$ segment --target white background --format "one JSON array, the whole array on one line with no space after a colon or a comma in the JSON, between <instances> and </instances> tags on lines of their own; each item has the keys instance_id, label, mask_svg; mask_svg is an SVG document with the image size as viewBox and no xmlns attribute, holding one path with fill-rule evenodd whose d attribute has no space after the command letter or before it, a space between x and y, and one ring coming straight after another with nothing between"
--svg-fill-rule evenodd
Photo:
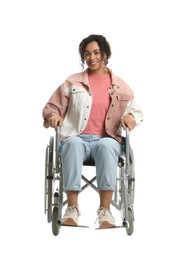
<instances>
[{"instance_id":1,"label":"white background","mask_svg":"<svg viewBox=\"0 0 182 260\"><path fill-rule=\"evenodd\" d=\"M51 1L46 0L16 1L5 0L0 2L0 80L1 166L1 182L0 195L1 215L0 219L1 259L61 259L63 255L67 259L85 259L89 256L98 259L146 259L163 259L167 258L177 260L182 258L180 243L182 228L181 195L181 101L180 90L182 82L181 76L182 62L182 42L181 35L182 13L180 1L174 0L139 0L87 1L83 0ZM90 225L91 229L69 228L63 228L57 237L52 235L51 226L47 223L46 216L43 211L44 191L44 170L45 148L50 137L55 131L43 129L42 111L43 107L52 93L63 81L70 74L81 71L78 50L78 45L82 39L92 33L103 34L109 40L112 50L112 56L108 66L134 89L136 98L144 113L145 122L131 133L131 142L134 150L136 167L135 228L133 236L127 236L124 229L96 231L93 226L98 205L98 198L96 193L90 189L80 196L80 205L82 213L81 224ZM112 209L114 215L119 222L118 212Z\"/></svg>"}]
</instances>

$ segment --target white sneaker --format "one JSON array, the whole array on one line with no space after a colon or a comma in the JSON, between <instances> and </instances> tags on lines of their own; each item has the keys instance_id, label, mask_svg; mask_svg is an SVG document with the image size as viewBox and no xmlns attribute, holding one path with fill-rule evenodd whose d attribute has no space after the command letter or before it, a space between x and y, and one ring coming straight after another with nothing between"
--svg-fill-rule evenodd
<instances>
[{"instance_id":1,"label":"white sneaker","mask_svg":"<svg viewBox=\"0 0 182 260\"><path fill-rule=\"evenodd\" d=\"M69 206L66 210L64 215L61 221L62 225L64 225L77 226L79 221L79 217L81 214L79 209L78 206Z\"/></svg>"},{"instance_id":2,"label":"white sneaker","mask_svg":"<svg viewBox=\"0 0 182 260\"><path fill-rule=\"evenodd\" d=\"M99 223L99 228L108 228L115 227L115 220L111 213L109 209L105 208L99 208L97 211L98 217L97 219Z\"/></svg>"}]
</instances>

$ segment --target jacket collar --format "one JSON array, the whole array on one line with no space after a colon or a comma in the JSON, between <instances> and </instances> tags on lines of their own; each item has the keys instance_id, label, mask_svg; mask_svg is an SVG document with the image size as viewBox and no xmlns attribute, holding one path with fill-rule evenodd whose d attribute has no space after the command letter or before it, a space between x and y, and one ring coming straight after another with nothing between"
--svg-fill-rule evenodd
<instances>
[{"instance_id":1,"label":"jacket collar","mask_svg":"<svg viewBox=\"0 0 182 260\"><path fill-rule=\"evenodd\" d=\"M88 68L86 69L80 73L78 78L77 79L78 82L83 83L83 84L88 86L89 84L88 75L88 71L89 69ZM118 79L110 68L107 68L111 76L111 85L119 85Z\"/></svg>"}]
</instances>

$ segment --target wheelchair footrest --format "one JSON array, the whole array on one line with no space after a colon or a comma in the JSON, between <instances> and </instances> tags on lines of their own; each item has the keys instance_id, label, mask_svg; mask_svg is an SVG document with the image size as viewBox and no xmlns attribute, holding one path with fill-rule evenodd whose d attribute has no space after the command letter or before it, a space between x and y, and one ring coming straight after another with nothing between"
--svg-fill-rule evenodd
<instances>
[{"instance_id":1,"label":"wheelchair footrest","mask_svg":"<svg viewBox=\"0 0 182 260\"><path fill-rule=\"evenodd\" d=\"M61 220L58 220L57 222L57 226L62 227L73 227L71 228L76 227L85 228L89 228L89 226L81 225L65 225L61 223Z\"/></svg>"},{"instance_id":2,"label":"wheelchair footrest","mask_svg":"<svg viewBox=\"0 0 182 260\"><path fill-rule=\"evenodd\" d=\"M96 230L110 229L120 228L124 228L124 226L122 224L121 226L117 226L106 228L96 228Z\"/></svg>"},{"instance_id":3,"label":"wheelchair footrest","mask_svg":"<svg viewBox=\"0 0 182 260\"><path fill-rule=\"evenodd\" d=\"M72 225L62 225L59 227L64 227L77 228L91 228L89 226L81 225L73 226L75 225L70 226Z\"/></svg>"}]
</instances>

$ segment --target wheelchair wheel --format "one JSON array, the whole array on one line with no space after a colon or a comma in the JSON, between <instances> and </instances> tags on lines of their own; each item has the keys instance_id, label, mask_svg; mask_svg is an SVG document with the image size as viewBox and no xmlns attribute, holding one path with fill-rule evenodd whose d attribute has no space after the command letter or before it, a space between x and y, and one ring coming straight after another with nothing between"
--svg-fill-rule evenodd
<instances>
[{"instance_id":1,"label":"wheelchair wheel","mask_svg":"<svg viewBox=\"0 0 182 260\"><path fill-rule=\"evenodd\" d=\"M132 205L132 207L134 203L135 187L135 175L133 162L130 166L131 172L130 176L128 180L128 193L130 197L130 205Z\"/></svg>"},{"instance_id":2,"label":"wheelchair wheel","mask_svg":"<svg viewBox=\"0 0 182 260\"><path fill-rule=\"evenodd\" d=\"M126 228L126 231L128 235L132 235L134 230L134 228L133 221L134 221L133 217L133 213L131 208L128 208L128 218L129 226L130 227Z\"/></svg>"},{"instance_id":3,"label":"wheelchair wheel","mask_svg":"<svg viewBox=\"0 0 182 260\"><path fill-rule=\"evenodd\" d=\"M59 213L58 208L56 205L53 209L52 222L52 231L54 235L58 235L59 233L59 228L60 228L57 224L58 218L59 216L58 215Z\"/></svg>"},{"instance_id":4,"label":"wheelchair wheel","mask_svg":"<svg viewBox=\"0 0 182 260\"><path fill-rule=\"evenodd\" d=\"M44 192L44 211L45 215L47 212L47 192L48 194L47 187L47 182L48 170L48 166L47 168L48 164L48 148L49 148L47 144L46 148L45 159L45 177Z\"/></svg>"},{"instance_id":5,"label":"wheelchair wheel","mask_svg":"<svg viewBox=\"0 0 182 260\"><path fill-rule=\"evenodd\" d=\"M134 158L133 153L130 149L131 154L130 155L130 176L128 180L128 199L129 203L128 208L128 216L129 228L126 229L128 235L132 235L134 230L134 207L133 209L134 204L135 186L135 179L134 162Z\"/></svg>"},{"instance_id":6,"label":"wheelchair wheel","mask_svg":"<svg viewBox=\"0 0 182 260\"><path fill-rule=\"evenodd\" d=\"M130 198L130 205L134 206L132 205L134 205L134 199L135 185L135 181L133 179L129 179L128 184L128 194Z\"/></svg>"},{"instance_id":7,"label":"wheelchair wheel","mask_svg":"<svg viewBox=\"0 0 182 260\"><path fill-rule=\"evenodd\" d=\"M53 182L53 160L54 138L52 137L50 137L49 145L48 158L48 174L47 178L48 182L48 206L47 221L50 223L52 220L52 198Z\"/></svg>"}]
</instances>

